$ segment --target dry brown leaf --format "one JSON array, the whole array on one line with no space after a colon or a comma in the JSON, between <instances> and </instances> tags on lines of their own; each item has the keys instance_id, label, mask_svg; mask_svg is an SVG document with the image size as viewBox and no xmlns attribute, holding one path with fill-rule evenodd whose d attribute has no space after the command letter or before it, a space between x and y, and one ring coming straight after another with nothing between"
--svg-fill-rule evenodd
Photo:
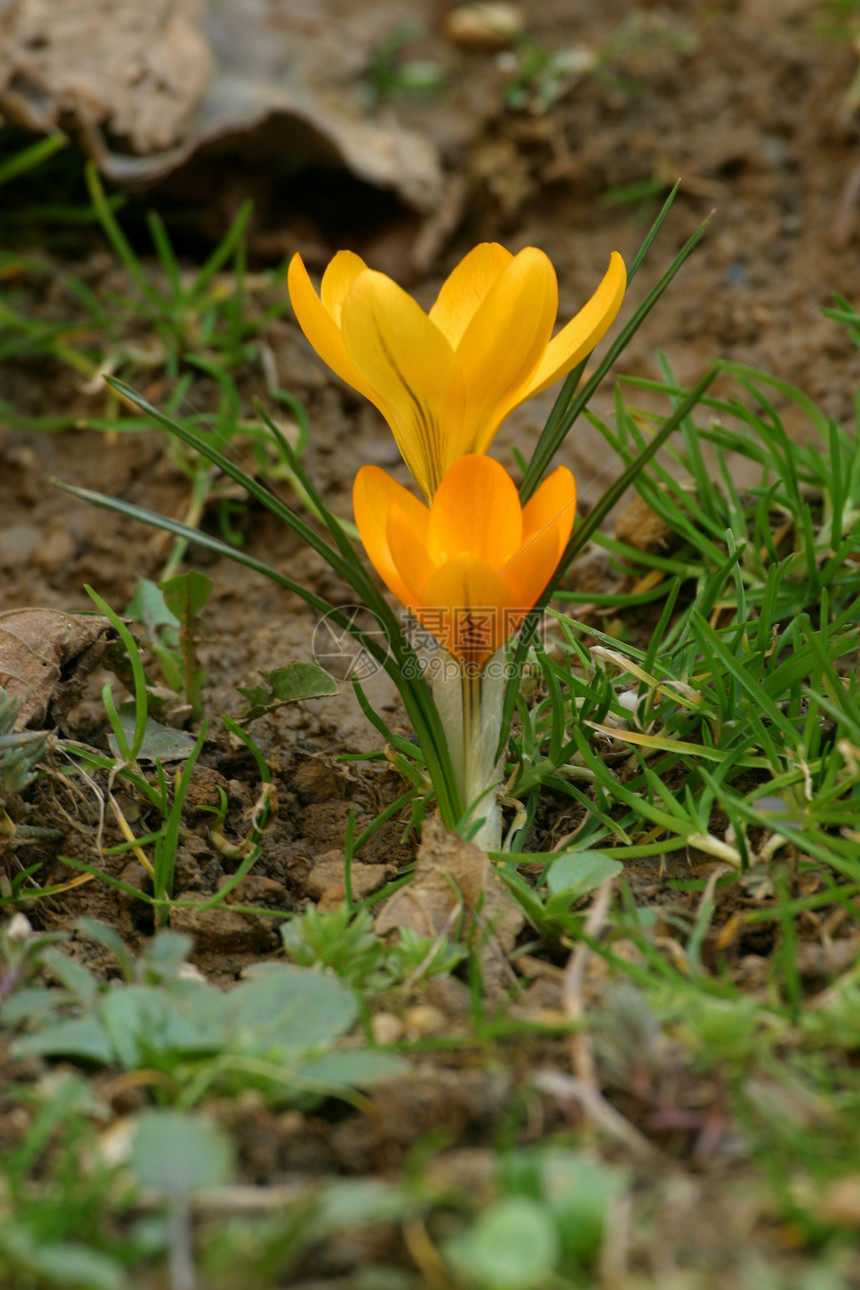
<instances>
[{"instance_id":1,"label":"dry brown leaf","mask_svg":"<svg viewBox=\"0 0 860 1290\"><path fill-rule=\"evenodd\" d=\"M97 666L110 643L118 637L116 631L107 618L96 616L77 616L50 609L24 608L0 613L0 686L13 696L25 696L15 722L15 730L38 729L57 724L80 697L86 678Z\"/></svg>"},{"instance_id":2,"label":"dry brown leaf","mask_svg":"<svg viewBox=\"0 0 860 1290\"><path fill-rule=\"evenodd\" d=\"M437 817L425 820L413 881L398 891L384 906L374 925L378 936L406 927L425 937L443 936L452 939L461 916L464 937L477 926L480 941L479 958L486 992L493 998L502 995L514 978L505 956L513 946L523 922L522 911L505 890L493 871L487 855L472 843L447 830Z\"/></svg>"},{"instance_id":3,"label":"dry brown leaf","mask_svg":"<svg viewBox=\"0 0 860 1290\"><path fill-rule=\"evenodd\" d=\"M658 515L638 493L629 505L617 518L614 537L639 551L654 551L667 549L673 531L662 517Z\"/></svg>"},{"instance_id":4,"label":"dry brown leaf","mask_svg":"<svg viewBox=\"0 0 860 1290\"><path fill-rule=\"evenodd\" d=\"M410 208L425 214L440 206L445 189L438 150L427 137L402 127L389 113L367 116L367 93L360 74L386 30L372 13L342 14L335 0L318 0L312 8L262 0L71 0L14 0L0 6L0 110L28 128L46 132L61 126L76 131L83 146L111 181L141 186L158 181L191 160L214 158L222 175L229 170L226 153L274 173L307 165L344 168L367 183L393 192ZM187 182L199 192L205 191L206 175L196 169Z\"/></svg>"},{"instance_id":5,"label":"dry brown leaf","mask_svg":"<svg viewBox=\"0 0 860 1290\"><path fill-rule=\"evenodd\" d=\"M480 903L486 882L489 863L487 856L478 847L446 829L439 818L425 819L413 882L397 891L386 903L374 924L378 936L407 927L426 938L453 934L453 926L459 909L463 907L467 920Z\"/></svg>"},{"instance_id":6,"label":"dry brown leaf","mask_svg":"<svg viewBox=\"0 0 860 1290\"><path fill-rule=\"evenodd\" d=\"M136 155L170 148L186 133L210 83L216 65L203 29L202 0L123 0L18 0L0 8L0 89L4 110L24 125L40 131L54 131L73 117L85 132L102 131Z\"/></svg>"}]
</instances>

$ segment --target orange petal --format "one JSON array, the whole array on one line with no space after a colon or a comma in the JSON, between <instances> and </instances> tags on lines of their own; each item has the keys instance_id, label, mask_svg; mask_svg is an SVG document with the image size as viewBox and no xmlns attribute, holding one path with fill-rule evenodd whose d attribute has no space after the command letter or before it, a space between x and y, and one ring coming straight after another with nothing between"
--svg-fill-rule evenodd
<instances>
[{"instance_id":1,"label":"orange petal","mask_svg":"<svg viewBox=\"0 0 860 1290\"><path fill-rule=\"evenodd\" d=\"M524 392L545 353L557 315L558 293L555 271L548 257L537 248L529 247L519 253L499 275L464 332L457 351L467 390L467 403L460 434L451 438L451 460L467 452L486 452L502 420L525 396Z\"/></svg>"},{"instance_id":2,"label":"orange petal","mask_svg":"<svg viewBox=\"0 0 860 1290\"><path fill-rule=\"evenodd\" d=\"M522 545L522 511L515 485L500 463L486 456L471 454L457 460L444 477L436 492L431 506L427 541L430 557L438 565L464 552L479 558L490 567L500 569Z\"/></svg>"},{"instance_id":3,"label":"orange petal","mask_svg":"<svg viewBox=\"0 0 860 1290\"><path fill-rule=\"evenodd\" d=\"M455 349L472 318L501 273L513 258L512 254L498 243L481 243L463 258L445 281L429 314L430 319L444 334Z\"/></svg>"},{"instance_id":4,"label":"orange petal","mask_svg":"<svg viewBox=\"0 0 860 1290\"><path fill-rule=\"evenodd\" d=\"M320 289L320 297L323 305L339 326L341 322L341 313L343 301L347 293L360 273L366 270L366 264L358 255L349 251L340 251L331 260L322 277Z\"/></svg>"},{"instance_id":5,"label":"orange petal","mask_svg":"<svg viewBox=\"0 0 860 1290\"><path fill-rule=\"evenodd\" d=\"M478 556L467 552L462 552L436 570L421 590L421 607L416 608L416 616L461 662L482 664L490 658L513 631L520 620L516 596L504 578Z\"/></svg>"},{"instance_id":6,"label":"orange petal","mask_svg":"<svg viewBox=\"0 0 860 1290\"><path fill-rule=\"evenodd\" d=\"M405 585L419 593L436 568L427 549L427 531L429 516L427 508L422 506L422 523L416 525L416 514L413 508L409 513L395 501L388 512L387 527L388 546L395 568ZM403 602L413 613L417 607L417 599L413 596L413 603Z\"/></svg>"},{"instance_id":7,"label":"orange petal","mask_svg":"<svg viewBox=\"0 0 860 1290\"><path fill-rule=\"evenodd\" d=\"M346 352L338 323L322 302L314 289L306 269L299 255L295 253L290 262L288 272L288 291L295 316L305 336L318 354L340 378L363 395L375 402L375 395L368 383L360 374Z\"/></svg>"},{"instance_id":8,"label":"orange petal","mask_svg":"<svg viewBox=\"0 0 860 1290\"><path fill-rule=\"evenodd\" d=\"M574 477L566 467L560 466L541 484L525 507L523 513L523 546L504 567L502 573L516 594L522 607L529 608L535 603L553 575L569 538L575 517L576 489Z\"/></svg>"},{"instance_id":9,"label":"orange petal","mask_svg":"<svg viewBox=\"0 0 860 1290\"><path fill-rule=\"evenodd\" d=\"M523 398L530 397L546 388L561 377L567 375L583 358L587 357L609 329L620 308L626 288L626 270L623 259L617 252L612 252L608 271L593 296L566 326L550 341L545 354L530 382Z\"/></svg>"},{"instance_id":10,"label":"orange petal","mask_svg":"<svg viewBox=\"0 0 860 1290\"><path fill-rule=\"evenodd\" d=\"M458 424L464 395L459 365L449 342L410 296L385 275L369 270L358 275L342 304L342 336L350 359L366 383L374 390L378 407L381 399L389 410L385 413L405 461L426 497L432 496L443 475L444 446L452 425Z\"/></svg>"},{"instance_id":11,"label":"orange petal","mask_svg":"<svg viewBox=\"0 0 860 1290\"><path fill-rule=\"evenodd\" d=\"M574 521L577 491L574 477L567 467L559 466L553 473L543 480L523 509L523 544L557 518L568 524L563 540L566 545Z\"/></svg>"},{"instance_id":12,"label":"orange petal","mask_svg":"<svg viewBox=\"0 0 860 1290\"><path fill-rule=\"evenodd\" d=\"M419 601L418 589L411 589L399 571L389 545L388 522L391 509L396 507L404 513L408 522L418 534L426 533L429 516L428 509L403 487L378 467L367 465L358 470L353 489L353 505L356 524L369 559L384 582L402 604L411 605Z\"/></svg>"}]
</instances>

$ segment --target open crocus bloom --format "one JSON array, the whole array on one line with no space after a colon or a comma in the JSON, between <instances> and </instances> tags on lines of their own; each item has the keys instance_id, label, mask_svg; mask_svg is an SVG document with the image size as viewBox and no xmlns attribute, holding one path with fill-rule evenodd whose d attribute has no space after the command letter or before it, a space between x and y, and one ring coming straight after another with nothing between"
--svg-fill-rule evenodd
<instances>
[{"instance_id":1,"label":"open crocus bloom","mask_svg":"<svg viewBox=\"0 0 860 1290\"><path fill-rule=\"evenodd\" d=\"M522 508L513 480L499 463L486 455L470 454L459 459L446 473L428 507L376 466L365 466L357 473L353 495L356 524L372 564L392 592L463 666L480 669L518 627L549 581L569 538L574 518L576 492L573 474L565 467L556 468Z\"/></svg>"},{"instance_id":2,"label":"open crocus bloom","mask_svg":"<svg viewBox=\"0 0 860 1290\"><path fill-rule=\"evenodd\" d=\"M429 315L389 277L369 269L357 254L340 251L327 266L318 296L299 255L292 256L287 282L294 313L308 340L330 367L346 382L374 403L388 422L405 461L428 501L445 474L461 456L486 452L501 422L516 406L569 373L599 342L617 315L627 284L623 259L613 251L606 275L587 304L553 337L558 305L557 275L547 255L531 246L514 255L497 243L483 243L474 248L448 276Z\"/></svg>"}]
</instances>

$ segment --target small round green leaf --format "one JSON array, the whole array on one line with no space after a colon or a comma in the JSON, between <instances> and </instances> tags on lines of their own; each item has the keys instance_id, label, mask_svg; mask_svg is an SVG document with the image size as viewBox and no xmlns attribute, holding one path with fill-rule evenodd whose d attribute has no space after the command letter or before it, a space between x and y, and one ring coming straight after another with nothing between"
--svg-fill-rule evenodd
<instances>
[{"instance_id":1,"label":"small round green leaf","mask_svg":"<svg viewBox=\"0 0 860 1290\"><path fill-rule=\"evenodd\" d=\"M595 850L565 853L552 863L547 876L547 885L552 894L563 892L571 894L571 899L578 899L594 890L609 878L613 877L622 872L623 866L619 861L610 858Z\"/></svg>"},{"instance_id":2,"label":"small round green leaf","mask_svg":"<svg viewBox=\"0 0 860 1290\"><path fill-rule=\"evenodd\" d=\"M234 1170L233 1149L230 1141L219 1127L202 1116L189 1114L180 1111L152 1109L140 1114L132 1146L131 1165L142 1184L165 1191L174 1196L188 1196L196 1191L226 1184L230 1181Z\"/></svg>"},{"instance_id":3,"label":"small round green leaf","mask_svg":"<svg viewBox=\"0 0 860 1290\"><path fill-rule=\"evenodd\" d=\"M526 1197L505 1199L483 1213L470 1231L450 1242L446 1250L447 1259L458 1274L489 1290L539 1290L553 1273L560 1251L560 1242L555 1220L549 1209Z\"/></svg>"}]
</instances>

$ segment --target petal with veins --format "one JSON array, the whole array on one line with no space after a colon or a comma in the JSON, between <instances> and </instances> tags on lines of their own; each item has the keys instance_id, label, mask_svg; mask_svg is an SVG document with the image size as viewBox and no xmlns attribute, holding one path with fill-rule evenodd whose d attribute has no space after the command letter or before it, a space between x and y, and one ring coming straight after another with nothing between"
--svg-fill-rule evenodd
<instances>
[{"instance_id":1,"label":"petal with veins","mask_svg":"<svg viewBox=\"0 0 860 1290\"><path fill-rule=\"evenodd\" d=\"M429 314L430 319L442 332L455 350L473 316L502 272L513 259L513 255L498 243L482 243L469 252L446 279Z\"/></svg>"},{"instance_id":2,"label":"petal with veins","mask_svg":"<svg viewBox=\"0 0 860 1290\"><path fill-rule=\"evenodd\" d=\"M347 354L364 381L382 397L391 411L389 422L403 457L426 496L432 496L442 477L444 441L450 424L458 420L463 398L462 376L452 347L414 300L388 277L370 270L359 275L345 298L342 310L342 332Z\"/></svg>"},{"instance_id":3,"label":"petal with veins","mask_svg":"<svg viewBox=\"0 0 860 1290\"><path fill-rule=\"evenodd\" d=\"M558 294L555 270L544 253L535 248L527 248L515 257L499 276L469 324L457 349L466 387L467 398L465 415L459 433L451 435L446 461L449 465L464 452L486 452L502 420L524 397L524 390L545 354L557 314Z\"/></svg>"}]
</instances>

